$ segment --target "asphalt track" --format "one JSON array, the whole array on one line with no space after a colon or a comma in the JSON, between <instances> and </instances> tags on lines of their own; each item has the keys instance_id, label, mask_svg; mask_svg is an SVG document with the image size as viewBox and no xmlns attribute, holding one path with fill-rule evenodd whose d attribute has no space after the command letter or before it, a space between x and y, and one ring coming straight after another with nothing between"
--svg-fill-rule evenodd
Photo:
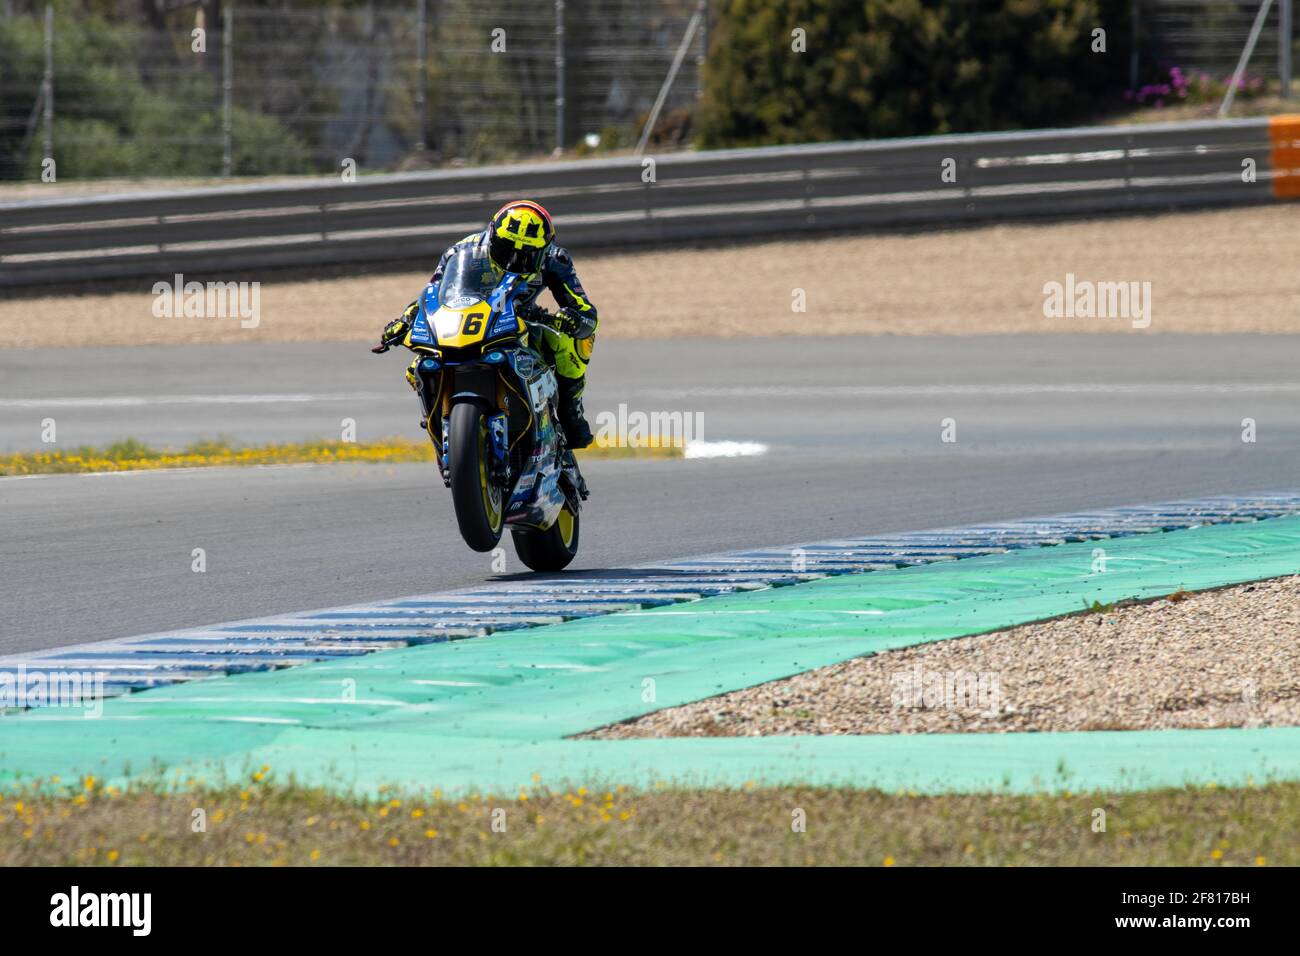
<instances>
[{"instance_id":1,"label":"asphalt track","mask_svg":"<svg viewBox=\"0 0 1300 956\"><path fill-rule=\"evenodd\" d=\"M585 469L595 494L585 516L579 569L608 569L705 552L1197 496L1294 487L1300 439L1300 337L1138 336L866 338L601 343L587 401L590 416L624 402L633 410L702 412L705 440L760 440L771 449L761 458L590 462ZM456 534L448 495L427 465L349 465L0 479L0 654L462 586L493 579L491 558L466 550ZM241 442L339 436L341 419L356 419L358 439L417 433L415 408L396 353L376 358L356 344L22 351L0 352L0 450L38 449L42 419L55 418L60 447L132 437L162 445L225 434ZM1242 418L1257 422L1257 441L1242 443ZM206 550L206 573L190 570L195 547ZM956 442L940 441L944 418L955 419ZM511 553L506 573L520 573Z\"/></svg>"}]
</instances>

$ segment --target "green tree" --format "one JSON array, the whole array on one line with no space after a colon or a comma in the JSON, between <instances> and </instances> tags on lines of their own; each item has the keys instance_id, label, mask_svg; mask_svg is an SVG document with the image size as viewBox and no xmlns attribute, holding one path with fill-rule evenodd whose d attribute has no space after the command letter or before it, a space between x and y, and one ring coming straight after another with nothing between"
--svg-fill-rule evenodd
<instances>
[{"instance_id":1,"label":"green tree","mask_svg":"<svg viewBox=\"0 0 1300 956\"><path fill-rule=\"evenodd\" d=\"M1125 4L1116 0L725 0L713 31L699 125L702 144L710 147L869 138L1060 125L1088 114L1104 95L1123 85L1128 24ZM1105 29L1106 53L1093 52L1093 29Z\"/></svg>"},{"instance_id":2,"label":"green tree","mask_svg":"<svg viewBox=\"0 0 1300 956\"><path fill-rule=\"evenodd\" d=\"M149 175L212 175L222 171L220 77L211 70L211 56L220 57L219 47L206 58L194 56L189 46L193 10L183 11L191 21L174 23L167 32L158 32L151 18L123 17L116 4L94 0L57 0L54 35L55 91L54 153L59 179ZM38 105L45 65L43 3L15 3L14 15L0 20L0 178L32 178L40 174L43 133ZM234 170L237 174L309 171L311 155L305 138L259 108L263 101L250 95L254 108L236 107L232 116L235 147Z\"/></svg>"}]
</instances>

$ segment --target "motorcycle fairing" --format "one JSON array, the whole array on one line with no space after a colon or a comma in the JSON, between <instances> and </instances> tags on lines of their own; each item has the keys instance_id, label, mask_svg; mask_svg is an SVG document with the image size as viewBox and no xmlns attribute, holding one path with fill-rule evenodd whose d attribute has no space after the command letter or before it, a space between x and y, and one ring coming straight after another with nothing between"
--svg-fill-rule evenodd
<instances>
[{"instance_id":1,"label":"motorcycle fairing","mask_svg":"<svg viewBox=\"0 0 1300 956\"><path fill-rule=\"evenodd\" d=\"M507 509L506 522L545 529L553 525L567 498L560 484L561 468L554 450L559 441L549 397L557 393L558 384L554 372L538 354L527 348L519 348L508 353L508 361L530 402L535 420L534 428L537 436L532 452L516 484Z\"/></svg>"},{"instance_id":2,"label":"motorcycle fairing","mask_svg":"<svg viewBox=\"0 0 1300 956\"><path fill-rule=\"evenodd\" d=\"M519 274L504 272L487 290L484 283L491 283L496 275L487 262L466 255L449 265L440 285L428 284L419 299L420 307L408 337L410 345L462 349L490 343L497 339L524 333L527 327L516 311L516 301L528 288Z\"/></svg>"},{"instance_id":3,"label":"motorcycle fairing","mask_svg":"<svg viewBox=\"0 0 1300 956\"><path fill-rule=\"evenodd\" d=\"M422 292L419 303L420 307L407 337L407 346L414 345L436 346L437 343L430 328L428 316L436 313L438 309L438 291L436 285L430 284Z\"/></svg>"}]
</instances>

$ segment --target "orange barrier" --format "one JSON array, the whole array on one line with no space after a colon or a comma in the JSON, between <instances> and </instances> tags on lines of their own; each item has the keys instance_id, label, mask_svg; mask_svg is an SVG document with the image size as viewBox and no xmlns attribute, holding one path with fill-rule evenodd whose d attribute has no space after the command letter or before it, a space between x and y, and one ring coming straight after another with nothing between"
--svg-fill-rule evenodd
<instances>
[{"instance_id":1,"label":"orange barrier","mask_svg":"<svg viewBox=\"0 0 1300 956\"><path fill-rule=\"evenodd\" d=\"M1271 164L1275 175L1272 181L1274 196L1280 199L1300 198L1300 113L1270 117L1269 131L1272 148Z\"/></svg>"}]
</instances>

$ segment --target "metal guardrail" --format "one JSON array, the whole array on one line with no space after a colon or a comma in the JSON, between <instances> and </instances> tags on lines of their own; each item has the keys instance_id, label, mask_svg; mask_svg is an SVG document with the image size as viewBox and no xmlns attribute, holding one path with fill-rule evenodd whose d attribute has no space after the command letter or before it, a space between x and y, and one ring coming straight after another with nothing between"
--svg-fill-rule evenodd
<instances>
[{"instance_id":1,"label":"metal guardrail","mask_svg":"<svg viewBox=\"0 0 1300 956\"><path fill-rule=\"evenodd\" d=\"M0 203L0 288L109 277L232 276L249 279L272 267L425 259L431 263L447 244L480 227L498 203L524 194L550 206L565 244L580 251L642 243L678 243L710 239L743 240L819 230L867 228L1269 202L1300 196L1300 116L1173 124L962 135L669 155L650 161L632 158L493 167L292 183ZM1244 174L1247 159L1254 161L1254 181Z\"/></svg>"}]
</instances>

